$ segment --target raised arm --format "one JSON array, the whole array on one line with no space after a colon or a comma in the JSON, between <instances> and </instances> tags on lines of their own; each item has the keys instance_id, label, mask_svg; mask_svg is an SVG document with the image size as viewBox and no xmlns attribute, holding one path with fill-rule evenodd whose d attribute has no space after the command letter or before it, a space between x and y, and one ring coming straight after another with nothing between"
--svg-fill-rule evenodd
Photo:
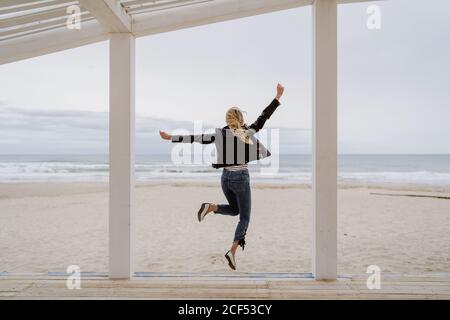
<instances>
[{"instance_id":1,"label":"raised arm","mask_svg":"<svg viewBox=\"0 0 450 320\"><path fill-rule=\"evenodd\" d=\"M276 108L280 105L280 99L282 96L284 92L284 88L281 84L277 84L277 92L276 96L270 104L265 108L261 114L254 123L250 125L249 129L254 131L257 132L262 129L265 123L270 117L274 112Z\"/></svg>"},{"instance_id":2,"label":"raised arm","mask_svg":"<svg viewBox=\"0 0 450 320\"><path fill-rule=\"evenodd\" d=\"M167 140L171 140L171 142L176 143L191 143L195 142L203 144L209 144L214 142L215 140L215 134L213 133L209 134L187 135L171 135L165 132L160 130L160 135L162 139Z\"/></svg>"}]
</instances>

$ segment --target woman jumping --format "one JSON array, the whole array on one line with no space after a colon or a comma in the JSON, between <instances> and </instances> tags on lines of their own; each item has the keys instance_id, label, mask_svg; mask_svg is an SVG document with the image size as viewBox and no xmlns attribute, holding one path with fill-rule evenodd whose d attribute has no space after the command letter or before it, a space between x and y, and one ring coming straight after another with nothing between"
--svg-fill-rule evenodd
<instances>
[{"instance_id":1,"label":"woman jumping","mask_svg":"<svg viewBox=\"0 0 450 320\"><path fill-rule=\"evenodd\" d=\"M239 215L239 221L234 235L234 239L231 248L225 255L231 269L236 270L236 261L235 256L238 246L245 247L245 238L250 219L251 203L251 191L247 163L270 156L270 152L253 135L262 129L265 123L280 104L280 99L284 91L284 87L278 83L276 97L264 110L254 123L248 126L244 123L243 114L239 108L233 107L226 112L226 126L222 128L216 128L214 133L194 135L172 135L160 130L161 139L170 140L174 143L190 143L197 142L203 144L214 143L217 151L217 162L211 165L216 169L223 168L221 182L222 190L229 204L202 203L197 215L200 223L208 213L213 213L234 216Z\"/></svg>"}]
</instances>

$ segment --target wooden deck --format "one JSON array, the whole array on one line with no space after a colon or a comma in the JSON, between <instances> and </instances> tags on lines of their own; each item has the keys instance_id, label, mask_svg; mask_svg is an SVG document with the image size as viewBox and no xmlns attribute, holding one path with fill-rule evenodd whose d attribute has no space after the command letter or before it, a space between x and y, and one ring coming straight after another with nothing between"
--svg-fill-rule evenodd
<instances>
[{"instance_id":1,"label":"wooden deck","mask_svg":"<svg viewBox=\"0 0 450 320\"><path fill-rule=\"evenodd\" d=\"M69 290L66 286L66 277L58 274L36 275L0 275L0 299L450 299L450 273L435 273L419 275L382 274L380 290L369 290L366 286L367 275L349 275L341 276L337 281L316 281L307 275L271 274L227 274L221 275L189 274L141 274L131 280L109 280L106 275L98 274L83 275L81 282L81 290Z\"/></svg>"}]
</instances>

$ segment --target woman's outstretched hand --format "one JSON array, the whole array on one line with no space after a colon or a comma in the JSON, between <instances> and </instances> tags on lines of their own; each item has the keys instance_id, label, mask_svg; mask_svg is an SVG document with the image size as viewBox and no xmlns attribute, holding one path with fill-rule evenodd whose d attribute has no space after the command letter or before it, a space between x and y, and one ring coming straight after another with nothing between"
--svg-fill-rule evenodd
<instances>
[{"instance_id":1,"label":"woman's outstretched hand","mask_svg":"<svg viewBox=\"0 0 450 320\"><path fill-rule=\"evenodd\" d=\"M173 137L169 134L161 130L159 132L162 139L167 140L171 140L172 138Z\"/></svg>"},{"instance_id":2,"label":"woman's outstretched hand","mask_svg":"<svg viewBox=\"0 0 450 320\"><path fill-rule=\"evenodd\" d=\"M277 92L276 99L279 100L280 100L280 99L284 92L284 87L280 84L278 82L277 88Z\"/></svg>"}]
</instances>

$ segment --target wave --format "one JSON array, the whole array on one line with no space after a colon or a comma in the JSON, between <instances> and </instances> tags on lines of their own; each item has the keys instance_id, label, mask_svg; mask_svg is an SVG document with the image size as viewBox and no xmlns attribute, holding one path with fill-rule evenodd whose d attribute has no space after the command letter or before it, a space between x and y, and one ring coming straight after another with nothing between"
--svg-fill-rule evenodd
<instances>
[{"instance_id":1,"label":"wave","mask_svg":"<svg viewBox=\"0 0 450 320\"><path fill-rule=\"evenodd\" d=\"M109 175L109 165L105 163L58 162L0 162L0 182L31 182L54 181L58 182L83 181L108 181ZM338 181L345 182L388 183L405 183L450 186L450 172L440 172L428 170L412 171L375 171L341 171L338 175ZM168 163L138 163L135 167L136 181L167 180L215 180L219 178L221 171L204 165L183 165L179 166ZM302 171L292 165L281 167L279 171L270 172L262 166L250 165L252 179L257 181L310 183L312 176L310 171Z\"/></svg>"}]
</instances>

